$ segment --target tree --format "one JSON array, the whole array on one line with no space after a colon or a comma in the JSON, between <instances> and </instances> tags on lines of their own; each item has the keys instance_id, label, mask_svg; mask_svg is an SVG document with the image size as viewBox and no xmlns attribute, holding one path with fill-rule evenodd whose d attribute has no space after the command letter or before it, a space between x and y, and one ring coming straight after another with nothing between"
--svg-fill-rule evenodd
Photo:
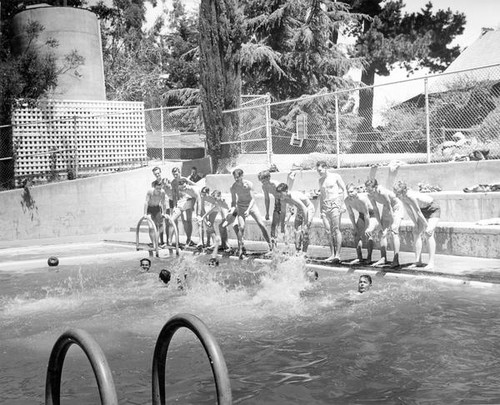
<instances>
[{"instance_id":1,"label":"tree","mask_svg":"<svg viewBox=\"0 0 500 405\"><path fill-rule=\"evenodd\" d=\"M163 21L160 17L149 31L143 29L146 22L146 15L145 0L113 0L113 4L110 8L103 1L89 8L100 17L101 25L101 31L103 47L103 58L107 98L113 100L144 101L146 107L155 107L161 104L161 97L166 89L165 82L161 77L164 72L164 60L166 52L159 39L163 25ZM154 1L150 2L155 5Z\"/></svg>"},{"instance_id":2,"label":"tree","mask_svg":"<svg viewBox=\"0 0 500 405\"><path fill-rule=\"evenodd\" d=\"M56 87L58 75L68 69L78 67L84 60L77 54L68 55L63 64L58 66L55 55L50 50L57 46L57 42L49 39L43 45L37 45L37 39L45 28L36 21L31 21L24 28L27 35L27 47L20 53L13 53L10 48L9 37L2 34L2 50L0 54L0 125L10 125L13 109L18 101L22 99L29 103L32 103L46 95L48 91ZM0 160L0 175L1 187L14 188L14 159ZM14 156L11 127L8 127L2 135L0 142L0 158L9 158ZM7 28L4 33L11 33Z\"/></svg>"},{"instance_id":3,"label":"tree","mask_svg":"<svg viewBox=\"0 0 500 405\"><path fill-rule=\"evenodd\" d=\"M402 0L395 0L384 3L383 0L350 0L345 2L350 5L355 12L365 13L370 16L371 20L365 20L361 27L354 27L350 30L350 34L356 37L355 57L363 57L366 61L366 65L362 72L361 82L368 86L372 86L375 81L375 75L387 76L396 66L406 68L409 73L421 68L429 68L432 72L444 70L458 55L460 51L458 46L448 47L455 37L463 33L465 18L464 13L454 13L449 9L445 11L439 9L434 15L431 1L419 13L403 14L404 4ZM372 128L373 112L373 89L367 89L360 92L359 115L362 121L358 129L358 138L351 151L358 152L368 152Z\"/></svg>"},{"instance_id":4,"label":"tree","mask_svg":"<svg viewBox=\"0 0 500 405\"><path fill-rule=\"evenodd\" d=\"M243 36L243 18L235 0L201 0L199 16L200 51L200 90L202 106L202 111L209 153L212 158L214 172L218 170L219 162L222 157L228 157L230 151L223 151L221 147L221 140L227 141L234 140L238 130L239 123L237 114L221 114L225 110L237 109L240 105L241 89L241 78L240 55Z\"/></svg>"},{"instance_id":5,"label":"tree","mask_svg":"<svg viewBox=\"0 0 500 405\"><path fill-rule=\"evenodd\" d=\"M333 91L346 85L349 81L342 77L352 67L361 67L361 59L348 57L344 48L337 43L339 30L346 24L356 25L363 15L350 12L346 4L329 0L243 0L246 22L246 41L242 50L242 61L245 92L259 94L270 92L274 100L281 100L299 97L305 94L315 94L322 90Z\"/></svg>"}]
</instances>

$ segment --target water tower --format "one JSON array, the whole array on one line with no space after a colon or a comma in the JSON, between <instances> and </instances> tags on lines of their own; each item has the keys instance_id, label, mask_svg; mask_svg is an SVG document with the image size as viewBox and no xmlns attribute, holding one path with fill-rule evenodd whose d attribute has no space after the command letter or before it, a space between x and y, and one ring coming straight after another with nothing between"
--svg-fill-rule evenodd
<instances>
[{"instance_id":1,"label":"water tower","mask_svg":"<svg viewBox=\"0 0 500 405\"><path fill-rule=\"evenodd\" d=\"M58 66L62 66L65 56L76 50L84 59L84 64L77 68L59 75L57 88L48 97L52 99L67 100L106 100L101 38L99 21L96 15L88 10L71 7L58 7L34 1L30 3L39 3L28 6L13 17L12 23L13 33L13 50L21 53L28 45L28 39L26 33L26 27L30 21L38 21L45 29L37 39L37 46L42 46L50 37L58 42L59 46L49 50L55 54Z\"/></svg>"}]
</instances>

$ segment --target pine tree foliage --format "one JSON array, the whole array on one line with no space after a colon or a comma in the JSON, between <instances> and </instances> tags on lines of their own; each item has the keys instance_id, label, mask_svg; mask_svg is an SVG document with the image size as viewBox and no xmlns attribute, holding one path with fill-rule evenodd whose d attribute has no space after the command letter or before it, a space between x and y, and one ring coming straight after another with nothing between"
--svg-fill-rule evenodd
<instances>
[{"instance_id":1,"label":"pine tree foliage","mask_svg":"<svg viewBox=\"0 0 500 405\"><path fill-rule=\"evenodd\" d=\"M243 36L243 16L237 6L236 0L201 0L199 18L200 50L200 90L202 105L202 111L209 153L215 170L217 170L221 157L227 157L235 153L233 148L223 151L220 144L222 140L229 141L235 140L238 134L238 114L221 114L225 110L231 110L239 107L241 94L241 70L240 59Z\"/></svg>"}]
</instances>

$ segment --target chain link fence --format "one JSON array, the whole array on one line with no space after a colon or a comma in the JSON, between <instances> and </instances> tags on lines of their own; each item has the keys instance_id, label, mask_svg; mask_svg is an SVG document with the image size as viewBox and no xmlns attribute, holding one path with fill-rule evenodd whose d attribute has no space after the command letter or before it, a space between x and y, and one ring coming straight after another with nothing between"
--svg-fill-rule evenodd
<instances>
[{"instance_id":1,"label":"chain link fence","mask_svg":"<svg viewBox=\"0 0 500 405\"><path fill-rule=\"evenodd\" d=\"M242 95L241 109L224 112L224 119L236 129L220 142L240 154L265 154L270 166L276 154L304 155L314 153L326 154L326 159L332 167L363 166L398 160L409 163L493 159L500 159L500 64L475 68L379 85L305 96L298 99L272 103L268 95ZM144 118L147 158L166 160L188 159L204 157L206 153L206 143L200 106L187 107L168 107L144 110ZM87 130L87 151L81 146L61 144L31 151L23 156L27 163L43 155L44 165L33 165L33 173L26 177L42 177L49 180L70 177L78 174L74 168L82 168L82 156L86 154L95 164L88 164L88 171L96 172L120 170L126 167L148 164L144 158L139 161L118 154L108 161L105 153L96 165L95 151L100 148L106 151L107 145L120 125L117 118L100 116ZM1 141L0 158L0 189L11 188L13 184L19 185L21 179L12 177L14 168L21 157L11 152L19 149L18 145L12 145L12 125L1 125L0 130ZM44 126L44 132L16 138L19 143L42 135L53 140L58 129L52 124L40 121L36 124ZM79 128L65 130L78 139ZM410 87L414 90L412 96L402 97ZM92 133L94 124L100 126L97 134Z\"/></svg>"},{"instance_id":2,"label":"chain link fence","mask_svg":"<svg viewBox=\"0 0 500 405\"><path fill-rule=\"evenodd\" d=\"M317 152L331 154L332 165L339 166L363 165L377 163L383 160L403 160L410 163L492 159L500 159L500 140L497 129L500 123L500 64L430 76L425 78L406 80L394 83L303 97L296 100L271 104L273 154L300 154ZM403 99L397 97L411 86L417 95ZM388 96L384 104L377 98L377 93L383 93Z\"/></svg>"}]
</instances>

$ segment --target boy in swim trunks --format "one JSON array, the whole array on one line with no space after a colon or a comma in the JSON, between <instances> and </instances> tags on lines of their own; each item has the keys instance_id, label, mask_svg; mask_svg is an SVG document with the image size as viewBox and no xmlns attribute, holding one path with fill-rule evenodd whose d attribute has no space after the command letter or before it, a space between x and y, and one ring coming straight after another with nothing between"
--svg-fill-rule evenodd
<instances>
[{"instance_id":1,"label":"boy in swim trunks","mask_svg":"<svg viewBox=\"0 0 500 405\"><path fill-rule=\"evenodd\" d=\"M269 170L265 170L258 173L258 178L262 185L262 190L264 194L265 210L265 220L269 220L270 196L271 194L274 198L274 206L271 225L271 242L276 245L276 229L281 220L284 220L285 215L285 211L281 209L281 204L280 197L276 191L276 188L279 183L271 179L271 173ZM287 184L290 189L293 182L294 176L289 176Z\"/></svg>"},{"instance_id":2,"label":"boy in swim trunks","mask_svg":"<svg viewBox=\"0 0 500 405\"><path fill-rule=\"evenodd\" d=\"M318 161L316 165L317 171L319 175L319 189L320 193L319 200L319 208L324 226L329 239L331 254L325 261L335 263L340 263L340 252L342 244L342 236L340 228L341 215L345 211L344 204L345 184L340 175L328 171L326 162L322 161Z\"/></svg>"},{"instance_id":3,"label":"boy in swim trunks","mask_svg":"<svg viewBox=\"0 0 500 405\"><path fill-rule=\"evenodd\" d=\"M227 246L227 228L221 226L229 211L229 207L223 198L221 192L215 189L211 194L212 208L203 215L201 221L205 223L205 227L207 235L213 235L214 239L214 245L209 247L212 251L211 258L209 262L209 266L214 266L218 265L217 254L220 246L223 244Z\"/></svg>"},{"instance_id":4,"label":"boy in swim trunks","mask_svg":"<svg viewBox=\"0 0 500 405\"><path fill-rule=\"evenodd\" d=\"M440 217L440 207L430 195L419 192L409 189L406 183L402 181L398 181L394 186L394 192L401 200L410 218L415 224L414 230L416 263L413 267L420 267L422 264L422 238L425 234L427 238L429 253L429 263L423 268L426 270L433 270L434 264L436 245L434 235L436 226Z\"/></svg>"},{"instance_id":5,"label":"boy in swim trunks","mask_svg":"<svg viewBox=\"0 0 500 405\"><path fill-rule=\"evenodd\" d=\"M236 217L236 222L234 226L238 241L238 257L243 258L245 250L243 237L247 219L249 215L253 217L260 229L264 238L268 244L270 250L272 250L272 245L266 228L263 221L259 210L255 202L253 191L253 185L250 181L243 179L243 170L239 169L233 170L233 177L235 181L230 189L232 198L231 205L231 214Z\"/></svg>"},{"instance_id":6,"label":"boy in swim trunks","mask_svg":"<svg viewBox=\"0 0 500 405\"><path fill-rule=\"evenodd\" d=\"M192 232L192 214L194 206L194 201L199 202L199 192L198 188L194 187L195 183L182 176L178 167L172 168L172 173L174 178L171 183L173 201L174 207L172 215L172 219L178 230L178 218L181 217L181 218L186 236L186 246L195 246L196 244L191 240ZM189 185L189 191L188 195L180 189L181 180L183 184ZM196 192L192 191L194 189L198 190L197 193L198 197L195 196Z\"/></svg>"},{"instance_id":7,"label":"boy in swim trunks","mask_svg":"<svg viewBox=\"0 0 500 405\"><path fill-rule=\"evenodd\" d=\"M295 236L295 247L297 252L307 253L309 242L309 233L315 210L313 204L310 200L304 193L296 191L289 191L288 185L284 183L280 183L276 188L276 191L280 196L282 202L283 210L286 211L286 204L293 204L297 209L294 222ZM284 217L282 215L281 222L282 233L284 233Z\"/></svg>"},{"instance_id":8,"label":"boy in swim trunks","mask_svg":"<svg viewBox=\"0 0 500 405\"><path fill-rule=\"evenodd\" d=\"M166 196L168 199L168 207L165 213L168 215L170 215L174 207L171 184L167 178L162 178L161 173L161 168L155 166L152 171L155 177L155 181L159 181L162 183L162 187L165 192ZM166 239L165 241L168 246L169 242L170 228L170 223L167 219L165 222L165 231ZM154 187L154 180L151 184L151 187Z\"/></svg>"},{"instance_id":9,"label":"boy in swim trunks","mask_svg":"<svg viewBox=\"0 0 500 405\"><path fill-rule=\"evenodd\" d=\"M355 264L363 262L362 251L362 240L363 236L367 236L367 257L366 261L370 264L372 255L374 242L373 239L373 230L377 227L378 223L375 217L373 206L366 193L358 193L357 187L353 183L347 184L347 196L345 199L345 205L350 219L354 228L354 235L357 255L357 259L353 260L350 264ZM356 220L354 211L358 212L358 218Z\"/></svg>"},{"instance_id":10,"label":"boy in swim trunks","mask_svg":"<svg viewBox=\"0 0 500 405\"><path fill-rule=\"evenodd\" d=\"M165 203L165 193L162 187L162 183L156 180L153 182L154 188L147 191L144 207L144 218L150 218L154 223L159 235L159 246L165 248L163 230L163 214L166 210ZM154 247L155 231L150 227L148 232Z\"/></svg>"},{"instance_id":11,"label":"boy in swim trunks","mask_svg":"<svg viewBox=\"0 0 500 405\"><path fill-rule=\"evenodd\" d=\"M404 214L404 209L403 204L393 191L387 189L379 185L376 179L370 179L365 182L365 186L374 209L377 220L381 226L382 230L380 242L381 250L381 259L372 265L379 266L388 263L387 257L388 235L391 232L394 246L394 256L390 267L395 268L400 265L399 260L400 243L399 232L400 227ZM382 213L379 212L378 204L382 204Z\"/></svg>"},{"instance_id":12,"label":"boy in swim trunks","mask_svg":"<svg viewBox=\"0 0 500 405\"><path fill-rule=\"evenodd\" d=\"M183 178L178 181L178 199L172 215L172 221L176 221L180 217L181 217L186 235L186 246L197 246L191 239L193 227L192 224L192 218L193 210L195 210L196 217L200 219L201 207L200 199L201 201L200 191L198 187L188 184L187 179Z\"/></svg>"}]
</instances>

